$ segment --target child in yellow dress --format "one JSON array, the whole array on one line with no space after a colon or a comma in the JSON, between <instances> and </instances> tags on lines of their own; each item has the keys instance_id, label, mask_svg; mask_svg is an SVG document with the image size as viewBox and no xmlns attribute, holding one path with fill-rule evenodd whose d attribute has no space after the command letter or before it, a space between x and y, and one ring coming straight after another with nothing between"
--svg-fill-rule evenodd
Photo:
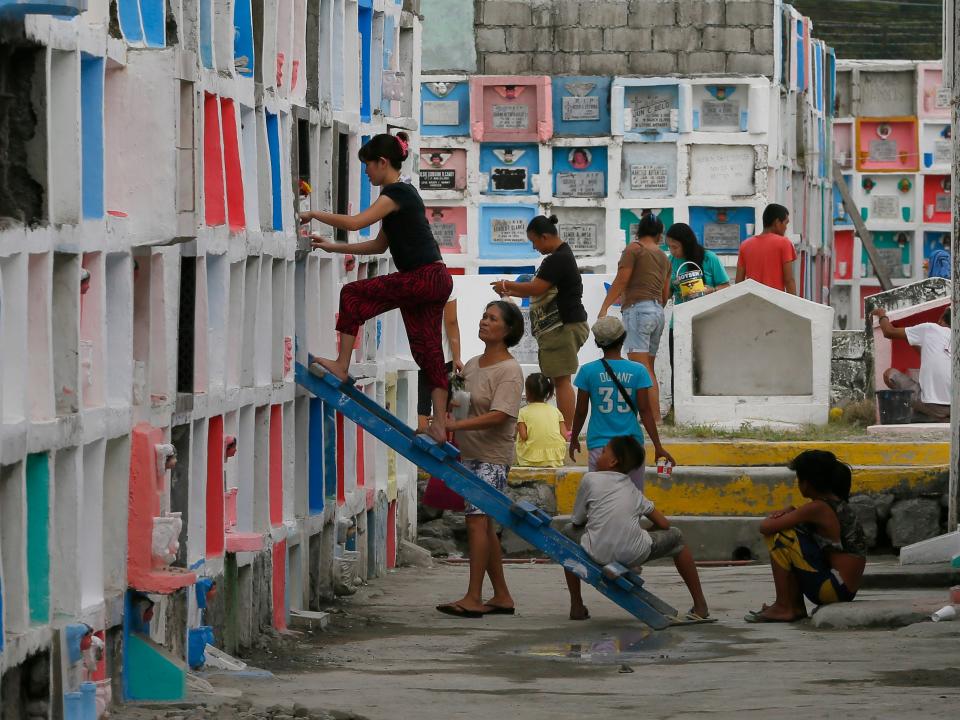
<instances>
[{"instance_id":1,"label":"child in yellow dress","mask_svg":"<svg viewBox=\"0 0 960 720\"><path fill-rule=\"evenodd\" d=\"M518 435L516 445L517 464L521 466L550 467L562 467L565 461L567 429L560 411L555 407L547 402L554 394L554 384L551 378L541 373L534 373L526 378L525 386L527 405L519 411L517 427Z\"/></svg>"}]
</instances>

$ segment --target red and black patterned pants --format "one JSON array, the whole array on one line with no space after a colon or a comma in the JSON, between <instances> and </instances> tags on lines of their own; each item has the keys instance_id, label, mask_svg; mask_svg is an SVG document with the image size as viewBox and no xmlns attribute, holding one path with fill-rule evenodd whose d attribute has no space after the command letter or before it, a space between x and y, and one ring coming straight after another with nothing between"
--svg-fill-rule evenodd
<instances>
[{"instance_id":1,"label":"red and black patterned pants","mask_svg":"<svg viewBox=\"0 0 960 720\"><path fill-rule=\"evenodd\" d=\"M426 375L431 388L449 389L441 336L444 308L453 287L452 279L444 263L435 262L410 271L401 271L373 278L355 281L347 284L341 289L339 317L336 326L338 332L356 337L363 322L383 313L399 308L404 322L413 358Z\"/></svg>"}]
</instances>

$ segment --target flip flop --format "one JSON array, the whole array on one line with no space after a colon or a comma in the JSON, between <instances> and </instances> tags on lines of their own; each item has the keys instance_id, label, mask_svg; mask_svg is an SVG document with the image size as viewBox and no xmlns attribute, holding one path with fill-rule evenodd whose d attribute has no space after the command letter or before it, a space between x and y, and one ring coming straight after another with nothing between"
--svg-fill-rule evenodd
<instances>
[{"instance_id":1,"label":"flip flop","mask_svg":"<svg viewBox=\"0 0 960 720\"><path fill-rule=\"evenodd\" d=\"M704 624L717 622L716 618L708 616L701 616L691 610L683 615L678 615L674 620L673 625L681 625Z\"/></svg>"},{"instance_id":2,"label":"flip flop","mask_svg":"<svg viewBox=\"0 0 960 720\"><path fill-rule=\"evenodd\" d=\"M468 618L472 619L477 618L482 618L484 614L483 612L471 610L467 609L456 603L450 603L436 606L437 611L454 617L463 618Z\"/></svg>"},{"instance_id":3,"label":"flip flop","mask_svg":"<svg viewBox=\"0 0 960 720\"><path fill-rule=\"evenodd\" d=\"M482 612L483 615L515 615L515 607L506 607L495 605L488 605L484 605L489 609Z\"/></svg>"}]
</instances>

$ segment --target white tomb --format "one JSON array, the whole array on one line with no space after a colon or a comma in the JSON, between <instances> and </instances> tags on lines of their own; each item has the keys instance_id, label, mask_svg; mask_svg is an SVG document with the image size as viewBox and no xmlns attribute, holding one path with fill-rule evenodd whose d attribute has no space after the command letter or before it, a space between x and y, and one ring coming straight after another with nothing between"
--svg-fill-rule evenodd
<instances>
[{"instance_id":1,"label":"white tomb","mask_svg":"<svg viewBox=\"0 0 960 720\"><path fill-rule=\"evenodd\" d=\"M830 384L833 309L768 287L751 279L734 286L675 307L673 312L675 351L674 397L675 421L680 424L773 425L780 423L802 423L825 424L828 419Z\"/></svg>"}]
</instances>

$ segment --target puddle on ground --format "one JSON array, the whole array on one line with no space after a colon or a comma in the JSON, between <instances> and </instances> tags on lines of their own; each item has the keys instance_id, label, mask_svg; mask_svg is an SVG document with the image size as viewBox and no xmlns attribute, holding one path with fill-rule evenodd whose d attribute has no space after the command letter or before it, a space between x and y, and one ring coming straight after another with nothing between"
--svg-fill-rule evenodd
<instances>
[{"instance_id":1,"label":"puddle on ground","mask_svg":"<svg viewBox=\"0 0 960 720\"><path fill-rule=\"evenodd\" d=\"M647 627L613 634L602 633L599 637L581 637L568 641L543 643L513 650L512 654L517 654L550 659L565 659L595 662L608 662L621 661L625 656L648 655L664 645L663 637L658 637Z\"/></svg>"},{"instance_id":2,"label":"puddle on ground","mask_svg":"<svg viewBox=\"0 0 960 720\"><path fill-rule=\"evenodd\" d=\"M733 654L731 650L731 639L718 634L704 637L702 633L695 635L689 634L689 629L655 632L645 627L580 635L570 639L545 641L523 646L505 649L506 654L557 661L596 664L645 664L695 661Z\"/></svg>"}]
</instances>

